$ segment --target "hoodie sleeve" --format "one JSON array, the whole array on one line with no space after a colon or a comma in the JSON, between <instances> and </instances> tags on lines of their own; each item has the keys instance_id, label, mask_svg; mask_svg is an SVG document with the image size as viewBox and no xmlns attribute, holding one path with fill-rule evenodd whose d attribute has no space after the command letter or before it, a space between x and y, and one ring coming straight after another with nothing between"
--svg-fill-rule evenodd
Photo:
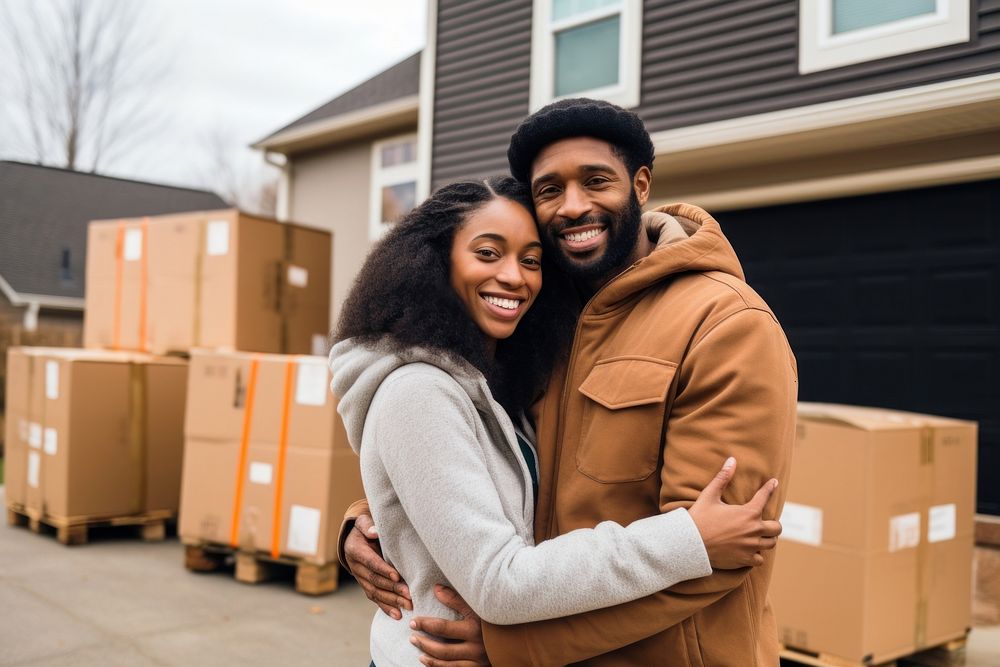
<instances>
[{"instance_id":1,"label":"hoodie sleeve","mask_svg":"<svg viewBox=\"0 0 1000 667\"><path fill-rule=\"evenodd\" d=\"M492 623L509 624L552 618L613 605L647 595L679 582L712 573L700 534L685 509L637 521L626 527L607 521L592 529L574 531L535 547L525 542L505 515L482 448L494 446L477 440L477 414L469 397L453 379L443 373L428 372L389 376L378 390L365 427L374 429L365 446L374 445L404 512L439 568L480 617Z\"/></svg>"}]
</instances>

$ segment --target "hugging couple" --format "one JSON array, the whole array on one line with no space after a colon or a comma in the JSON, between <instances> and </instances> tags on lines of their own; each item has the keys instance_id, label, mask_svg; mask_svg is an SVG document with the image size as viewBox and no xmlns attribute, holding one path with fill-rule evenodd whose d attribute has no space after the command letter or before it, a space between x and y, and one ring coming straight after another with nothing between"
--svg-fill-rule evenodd
<instances>
[{"instance_id":1,"label":"hugging couple","mask_svg":"<svg viewBox=\"0 0 1000 667\"><path fill-rule=\"evenodd\" d=\"M777 629L767 598L780 515L794 435L797 385L795 361L779 323L763 300L746 284L737 257L714 219L695 205L675 204L642 214L651 191L654 148L639 116L604 101L571 99L553 103L523 120L507 149L511 176L446 185L413 210L372 250L343 308L330 357L335 392L352 447L358 452L367 499L350 507L341 534L341 558L379 607L371 626L370 654L376 667L423 665L510 665L777 666Z\"/></svg>"}]
</instances>

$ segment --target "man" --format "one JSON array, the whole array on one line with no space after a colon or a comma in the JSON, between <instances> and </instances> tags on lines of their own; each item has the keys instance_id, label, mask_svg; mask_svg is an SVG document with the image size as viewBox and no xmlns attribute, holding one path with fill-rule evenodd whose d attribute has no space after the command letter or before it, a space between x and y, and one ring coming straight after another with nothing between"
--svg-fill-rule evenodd
<instances>
[{"instance_id":1,"label":"man","mask_svg":"<svg viewBox=\"0 0 1000 667\"><path fill-rule=\"evenodd\" d=\"M579 99L556 102L527 117L512 136L508 156L512 175L530 185L546 255L574 279L585 301L568 363L555 374L540 408L537 426L540 487L535 516L536 542L610 519L625 524L645 516L691 505L727 455L736 456L741 470L725 492L728 503L745 503L769 477L786 480L795 426L796 364L778 322L762 299L746 285L737 257L715 221L701 209L681 203L661 208L656 228L645 234L639 218L652 188L653 145L637 115L605 102ZM497 665L778 665L776 626L766 597L774 556L768 551L760 568L720 571L633 602L565 618L513 626L483 624L482 635L490 661ZM452 604L465 613L465 623L417 618L414 629L463 641L455 645L418 635L414 641L431 657L425 664L464 659L483 664L475 618L459 599ZM384 588L383 609L405 603L405 588L393 570L375 558L363 533L354 529L345 540L345 561L369 589ZM783 483L767 508L764 518L775 518L783 501Z\"/></svg>"}]
</instances>

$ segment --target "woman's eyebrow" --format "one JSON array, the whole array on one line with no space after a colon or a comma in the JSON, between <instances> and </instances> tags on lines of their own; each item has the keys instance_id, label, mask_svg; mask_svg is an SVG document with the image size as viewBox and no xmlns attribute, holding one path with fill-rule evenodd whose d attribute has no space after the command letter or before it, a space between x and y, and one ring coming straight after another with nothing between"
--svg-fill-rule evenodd
<instances>
[{"instance_id":1,"label":"woman's eyebrow","mask_svg":"<svg viewBox=\"0 0 1000 667\"><path fill-rule=\"evenodd\" d=\"M506 238L499 234L489 232L480 234L472 239L472 241L476 241L483 238L494 240L500 242L506 242Z\"/></svg>"}]
</instances>

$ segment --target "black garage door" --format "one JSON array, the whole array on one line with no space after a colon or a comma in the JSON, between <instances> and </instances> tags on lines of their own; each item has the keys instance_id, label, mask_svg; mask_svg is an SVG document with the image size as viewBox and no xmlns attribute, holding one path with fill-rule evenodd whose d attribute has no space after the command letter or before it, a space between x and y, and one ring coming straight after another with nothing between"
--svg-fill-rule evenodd
<instances>
[{"instance_id":1,"label":"black garage door","mask_svg":"<svg viewBox=\"0 0 1000 667\"><path fill-rule=\"evenodd\" d=\"M877 406L971 419L980 422L978 511L1000 515L1000 179L975 183L721 213L717 217L740 256L750 284L768 301L784 326L800 365L800 399Z\"/></svg>"}]
</instances>

